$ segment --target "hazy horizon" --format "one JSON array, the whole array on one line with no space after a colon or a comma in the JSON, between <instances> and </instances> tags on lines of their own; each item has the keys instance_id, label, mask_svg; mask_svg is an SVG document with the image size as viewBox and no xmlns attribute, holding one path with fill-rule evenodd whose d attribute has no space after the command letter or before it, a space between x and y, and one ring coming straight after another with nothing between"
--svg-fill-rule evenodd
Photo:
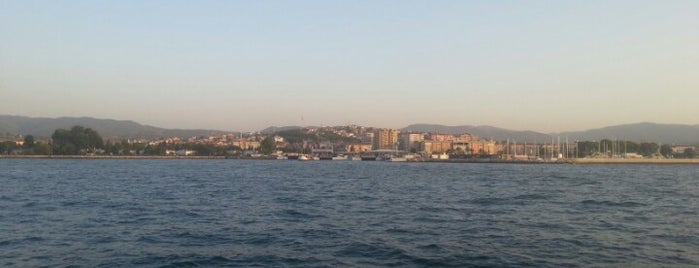
<instances>
[{"instance_id":1,"label":"hazy horizon","mask_svg":"<svg viewBox=\"0 0 699 268\"><path fill-rule=\"evenodd\" d=\"M308 125L360 125L398 128L417 123L451 125L487 125L516 130L532 130L546 133L587 129L642 122L697 125L699 97L699 15L699 1L582 1L571 2L448 1L369 1L335 2L313 1L276 2L242 1L134 1L112 2L86 1L0 1L0 60L0 114L40 117L86 117L126 120L159 127L255 131L271 126Z\"/></svg>"}]
</instances>

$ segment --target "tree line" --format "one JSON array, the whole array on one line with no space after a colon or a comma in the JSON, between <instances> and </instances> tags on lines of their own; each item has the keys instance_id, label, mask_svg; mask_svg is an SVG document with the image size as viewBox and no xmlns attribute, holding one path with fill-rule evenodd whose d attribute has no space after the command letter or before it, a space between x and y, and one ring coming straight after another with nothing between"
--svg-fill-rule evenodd
<instances>
[{"instance_id":1,"label":"tree line","mask_svg":"<svg viewBox=\"0 0 699 268\"><path fill-rule=\"evenodd\" d=\"M52 135L50 140L46 142L37 142L32 134L24 137L24 144L20 146L14 141L10 141L0 142L0 154L45 155L161 155L165 155L167 150L171 150L175 151L183 149L196 151L197 155L214 156L222 156L227 154L232 151L239 151L242 149L236 146L218 146L196 143L184 143L172 144L160 143L153 145L146 143L130 142L126 139L120 140L104 140L97 131L81 126L74 126L69 129L56 129Z\"/></svg>"},{"instance_id":2,"label":"tree line","mask_svg":"<svg viewBox=\"0 0 699 268\"><path fill-rule=\"evenodd\" d=\"M686 148L681 152L674 152L672 146L668 144L661 144L649 142L644 142L638 143L630 141L624 141L604 139L599 141L581 141L577 142L578 153L578 157L610 156L634 153L646 157L661 156L667 158L694 158L696 154L695 150L691 148Z\"/></svg>"}]
</instances>

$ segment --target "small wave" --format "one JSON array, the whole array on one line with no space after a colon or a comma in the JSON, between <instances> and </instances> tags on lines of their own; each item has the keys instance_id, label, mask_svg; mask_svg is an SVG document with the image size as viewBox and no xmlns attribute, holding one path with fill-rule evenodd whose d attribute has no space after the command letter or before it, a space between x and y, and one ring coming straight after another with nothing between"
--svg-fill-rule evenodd
<instances>
[{"instance_id":1,"label":"small wave","mask_svg":"<svg viewBox=\"0 0 699 268\"><path fill-rule=\"evenodd\" d=\"M230 239L224 236L219 235L211 233L205 233L203 234L199 233L184 232L176 234L167 236L166 237L175 239L178 241L182 241L180 244L184 246L210 245L222 244L230 242Z\"/></svg>"},{"instance_id":2,"label":"small wave","mask_svg":"<svg viewBox=\"0 0 699 268\"><path fill-rule=\"evenodd\" d=\"M138 265L160 263L168 263L157 267L168 268L191 267L247 267L260 266L265 267L290 266L299 266L306 267L317 263L322 260L314 258L299 258L285 257L273 255L258 255L241 258L218 256L211 256L193 255L170 255L162 257L150 257L134 263Z\"/></svg>"},{"instance_id":3,"label":"small wave","mask_svg":"<svg viewBox=\"0 0 699 268\"><path fill-rule=\"evenodd\" d=\"M631 201L617 202L616 202L605 200L600 201L596 200L586 200L579 202L584 205L601 206L622 207L639 207L646 206L646 204Z\"/></svg>"},{"instance_id":4,"label":"small wave","mask_svg":"<svg viewBox=\"0 0 699 268\"><path fill-rule=\"evenodd\" d=\"M444 249L442 246L432 243L431 244L423 245L416 247L419 249L423 251L436 251L440 252L445 250Z\"/></svg>"},{"instance_id":5,"label":"small wave","mask_svg":"<svg viewBox=\"0 0 699 268\"><path fill-rule=\"evenodd\" d=\"M447 220L441 217L420 216L419 216L414 218L414 222L434 223L442 223L447 222Z\"/></svg>"},{"instance_id":6,"label":"small wave","mask_svg":"<svg viewBox=\"0 0 699 268\"><path fill-rule=\"evenodd\" d=\"M101 237L96 237L92 239L90 243L99 244L105 244L112 243L116 241L116 238L112 236L99 236Z\"/></svg>"},{"instance_id":7,"label":"small wave","mask_svg":"<svg viewBox=\"0 0 699 268\"><path fill-rule=\"evenodd\" d=\"M176 262L162 266L159 267L166 268L187 267L199 267L200 265L195 262L189 261L184 261L180 262Z\"/></svg>"},{"instance_id":8,"label":"small wave","mask_svg":"<svg viewBox=\"0 0 699 268\"><path fill-rule=\"evenodd\" d=\"M141 243L156 244L166 243L166 242L157 238L150 236L140 236L136 241Z\"/></svg>"},{"instance_id":9,"label":"small wave","mask_svg":"<svg viewBox=\"0 0 699 268\"><path fill-rule=\"evenodd\" d=\"M270 235L250 235L246 237L245 237L239 241L241 244L250 245L269 245L274 243L278 239L274 236Z\"/></svg>"},{"instance_id":10,"label":"small wave","mask_svg":"<svg viewBox=\"0 0 699 268\"><path fill-rule=\"evenodd\" d=\"M284 209L286 210L282 210L275 213L275 216L288 220L294 220L294 221L306 219L316 218L323 217L320 215L315 215L309 214L292 209Z\"/></svg>"},{"instance_id":11,"label":"small wave","mask_svg":"<svg viewBox=\"0 0 699 268\"><path fill-rule=\"evenodd\" d=\"M470 203L480 205L501 205L505 203L509 200L502 198L494 198L488 197L486 198L477 198L469 200Z\"/></svg>"},{"instance_id":12,"label":"small wave","mask_svg":"<svg viewBox=\"0 0 699 268\"><path fill-rule=\"evenodd\" d=\"M65 207L69 207L76 206L82 203L83 202L75 201L63 201L65 202L61 202L60 205Z\"/></svg>"},{"instance_id":13,"label":"small wave","mask_svg":"<svg viewBox=\"0 0 699 268\"><path fill-rule=\"evenodd\" d=\"M389 247L383 244L379 245L365 243L355 242L351 243L340 250L335 252L335 256L344 257L358 257L375 258L384 259L388 258L397 257L405 253L401 250L396 248Z\"/></svg>"},{"instance_id":14,"label":"small wave","mask_svg":"<svg viewBox=\"0 0 699 268\"><path fill-rule=\"evenodd\" d=\"M45 240L45 239L41 237L31 236L33 237L28 237L23 239L23 242L40 242Z\"/></svg>"},{"instance_id":15,"label":"small wave","mask_svg":"<svg viewBox=\"0 0 699 268\"><path fill-rule=\"evenodd\" d=\"M337 232L330 229L305 229L307 230L302 230L300 233L302 234L304 238L319 239L336 239L340 237L340 233Z\"/></svg>"},{"instance_id":16,"label":"small wave","mask_svg":"<svg viewBox=\"0 0 699 268\"><path fill-rule=\"evenodd\" d=\"M407 233L412 233L412 231L400 228L392 228L384 230L388 233L400 234Z\"/></svg>"},{"instance_id":17,"label":"small wave","mask_svg":"<svg viewBox=\"0 0 699 268\"><path fill-rule=\"evenodd\" d=\"M277 197L276 196L275 201L282 204L286 204L305 205L317 205L321 202L319 200L311 199L303 199L292 197Z\"/></svg>"},{"instance_id":18,"label":"small wave","mask_svg":"<svg viewBox=\"0 0 699 268\"><path fill-rule=\"evenodd\" d=\"M513 197L513 199L522 200L544 200L549 198L549 197L544 195L538 194L524 194L520 195Z\"/></svg>"},{"instance_id":19,"label":"small wave","mask_svg":"<svg viewBox=\"0 0 699 268\"><path fill-rule=\"evenodd\" d=\"M202 215L196 212L190 211L192 210L180 209L176 209L174 210L169 210L165 212L166 215L181 216L189 217L194 218L201 217Z\"/></svg>"},{"instance_id":20,"label":"small wave","mask_svg":"<svg viewBox=\"0 0 699 268\"><path fill-rule=\"evenodd\" d=\"M359 263L367 264L369 266L410 266L414 265L432 267L460 267L469 266L473 267L477 263L482 263L486 264L494 258L483 255L467 256L459 255L455 255L447 249L440 245L432 243L416 247L416 252L406 251L397 247L384 244L371 244L354 242L348 245L342 249L335 252L335 256L343 258L349 257L362 259Z\"/></svg>"}]
</instances>

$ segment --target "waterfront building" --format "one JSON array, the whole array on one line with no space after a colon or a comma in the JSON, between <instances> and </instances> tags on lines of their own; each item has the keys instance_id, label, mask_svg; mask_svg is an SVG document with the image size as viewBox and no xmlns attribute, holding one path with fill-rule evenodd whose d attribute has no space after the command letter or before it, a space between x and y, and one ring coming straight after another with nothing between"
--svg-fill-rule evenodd
<instances>
[{"instance_id":1,"label":"waterfront building","mask_svg":"<svg viewBox=\"0 0 699 268\"><path fill-rule=\"evenodd\" d=\"M401 134L401 149L411 152L416 152L420 150L420 143L424 141L424 134L420 133L404 133L406 134Z\"/></svg>"},{"instance_id":2,"label":"waterfront building","mask_svg":"<svg viewBox=\"0 0 699 268\"><path fill-rule=\"evenodd\" d=\"M373 148L372 144L366 143L355 143L351 144L346 144L344 145L345 149L346 152L357 153L374 150L373 149Z\"/></svg>"},{"instance_id":3,"label":"waterfront building","mask_svg":"<svg viewBox=\"0 0 699 268\"><path fill-rule=\"evenodd\" d=\"M420 152L427 155L438 153L445 153L450 150L452 146L452 142L450 141L442 141L426 140L420 143Z\"/></svg>"},{"instance_id":4,"label":"waterfront building","mask_svg":"<svg viewBox=\"0 0 699 268\"><path fill-rule=\"evenodd\" d=\"M471 155L478 151L473 149L473 143L478 141L478 138L476 136L469 134L461 134L463 135L456 136L451 143L451 149L455 151L461 151L467 155Z\"/></svg>"},{"instance_id":5,"label":"waterfront building","mask_svg":"<svg viewBox=\"0 0 699 268\"><path fill-rule=\"evenodd\" d=\"M398 143L398 137L399 131L394 129L378 129L374 131L373 148L374 150L381 149L395 149Z\"/></svg>"},{"instance_id":6,"label":"waterfront building","mask_svg":"<svg viewBox=\"0 0 699 268\"><path fill-rule=\"evenodd\" d=\"M373 143L374 139L375 133L370 131L366 131L360 134L359 138L362 143Z\"/></svg>"},{"instance_id":7,"label":"waterfront building","mask_svg":"<svg viewBox=\"0 0 699 268\"><path fill-rule=\"evenodd\" d=\"M448 141L452 141L455 139L454 135L450 134L431 133L430 133L427 139L434 141L441 142Z\"/></svg>"},{"instance_id":8,"label":"waterfront building","mask_svg":"<svg viewBox=\"0 0 699 268\"><path fill-rule=\"evenodd\" d=\"M675 145L671 147L673 153L677 154L681 154L685 152L685 150L691 149L692 151L696 151L696 150L695 146L687 145Z\"/></svg>"},{"instance_id":9,"label":"waterfront building","mask_svg":"<svg viewBox=\"0 0 699 268\"><path fill-rule=\"evenodd\" d=\"M256 150L260 148L260 143L261 142L252 140L244 139L240 139L232 142L231 145L240 147L241 148L245 150Z\"/></svg>"}]
</instances>

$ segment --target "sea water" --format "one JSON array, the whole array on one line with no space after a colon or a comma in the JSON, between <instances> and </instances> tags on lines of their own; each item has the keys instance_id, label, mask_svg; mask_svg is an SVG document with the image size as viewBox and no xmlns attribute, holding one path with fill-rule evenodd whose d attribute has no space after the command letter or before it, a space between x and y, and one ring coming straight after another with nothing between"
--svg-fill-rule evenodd
<instances>
[{"instance_id":1,"label":"sea water","mask_svg":"<svg viewBox=\"0 0 699 268\"><path fill-rule=\"evenodd\" d=\"M602 266L699 266L699 167L692 165L535 165L489 164L402 163L337 161L163 160L118 160L0 159L0 267L208 267L246 266L321 267L449 266L468 267L579 267Z\"/></svg>"}]
</instances>

